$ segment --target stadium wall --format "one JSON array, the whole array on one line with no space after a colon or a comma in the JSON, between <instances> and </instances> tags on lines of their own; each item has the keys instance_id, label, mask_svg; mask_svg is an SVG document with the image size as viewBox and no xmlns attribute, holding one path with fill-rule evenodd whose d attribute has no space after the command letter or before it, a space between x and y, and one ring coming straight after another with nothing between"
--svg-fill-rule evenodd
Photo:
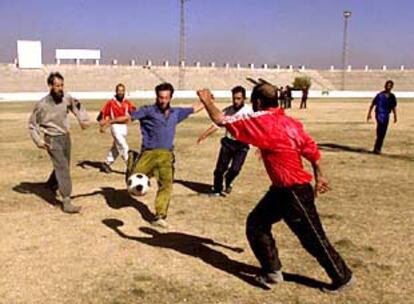
<instances>
[{"instance_id":1,"label":"stadium wall","mask_svg":"<svg viewBox=\"0 0 414 304\"><path fill-rule=\"evenodd\" d=\"M378 91L326 91L310 90L308 98L318 98L322 99L331 98L347 99L362 98L374 98ZM0 93L0 102L30 102L39 100L49 92L26 92L24 93ZM82 100L105 100L110 98L114 95L113 91L104 91L100 92L70 92L71 95ZM146 91L133 91L128 93L127 97L131 99L154 99L155 95L154 91L144 90ZM197 97L196 91L192 90L186 90L184 91L176 91L174 94L174 98L179 99L196 99ZM231 98L231 92L227 90L213 90L212 93L217 98ZM414 98L414 92L407 92L394 92L397 98ZM299 91L293 91L293 98L301 98L302 93ZM250 96L251 91L247 91L247 95Z\"/></svg>"}]
</instances>

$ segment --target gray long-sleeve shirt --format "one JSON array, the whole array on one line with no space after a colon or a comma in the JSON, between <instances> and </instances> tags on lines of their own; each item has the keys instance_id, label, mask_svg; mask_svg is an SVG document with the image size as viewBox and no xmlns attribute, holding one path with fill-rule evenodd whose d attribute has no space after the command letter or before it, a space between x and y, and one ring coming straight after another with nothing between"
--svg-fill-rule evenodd
<instances>
[{"instance_id":1,"label":"gray long-sleeve shirt","mask_svg":"<svg viewBox=\"0 0 414 304\"><path fill-rule=\"evenodd\" d=\"M35 107L29 119L29 127L31 138L38 147L44 144L42 133L52 136L62 135L68 133L69 127L68 113L69 111L73 113L79 122L85 122L89 120L88 114L83 106L79 101L68 94L65 94L61 103L56 103L51 95L49 94L36 103Z\"/></svg>"}]
</instances>

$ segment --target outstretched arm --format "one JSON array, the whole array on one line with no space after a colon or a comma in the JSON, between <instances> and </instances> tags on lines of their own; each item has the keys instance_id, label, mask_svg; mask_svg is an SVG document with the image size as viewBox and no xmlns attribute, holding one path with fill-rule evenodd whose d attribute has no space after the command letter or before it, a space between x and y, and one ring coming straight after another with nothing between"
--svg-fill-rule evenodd
<instances>
[{"instance_id":1,"label":"outstretched arm","mask_svg":"<svg viewBox=\"0 0 414 304\"><path fill-rule=\"evenodd\" d=\"M208 89L202 89L197 91L197 95L199 96L201 103L203 103L211 119L215 124L219 126L223 125L224 119L224 114L220 110L214 103L214 98L210 90Z\"/></svg>"},{"instance_id":2,"label":"outstretched arm","mask_svg":"<svg viewBox=\"0 0 414 304\"><path fill-rule=\"evenodd\" d=\"M204 131L199 137L197 141L197 144L199 144L205 139L209 136L217 131L219 129L214 125L212 125Z\"/></svg>"},{"instance_id":3,"label":"outstretched arm","mask_svg":"<svg viewBox=\"0 0 414 304\"><path fill-rule=\"evenodd\" d=\"M202 110L203 108L204 110L204 105L203 103L199 101L200 102L197 102L192 105L193 109L193 113L196 113Z\"/></svg>"}]
</instances>

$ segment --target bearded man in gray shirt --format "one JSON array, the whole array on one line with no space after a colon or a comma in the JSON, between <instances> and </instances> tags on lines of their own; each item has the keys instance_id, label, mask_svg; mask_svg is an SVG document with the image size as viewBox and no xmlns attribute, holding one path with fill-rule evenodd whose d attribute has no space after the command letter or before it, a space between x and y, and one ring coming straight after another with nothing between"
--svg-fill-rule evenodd
<instances>
[{"instance_id":1,"label":"bearded man in gray shirt","mask_svg":"<svg viewBox=\"0 0 414 304\"><path fill-rule=\"evenodd\" d=\"M71 143L69 131L68 111L72 112L77 119L82 129L86 129L89 125L89 119L85 109L78 100L68 94L64 93L64 78L59 72L51 73L46 80L50 90L49 94L37 102L29 120L29 128L31 137L38 148L46 150L50 157L54 168L46 184L52 191L59 190L62 197L62 208L65 213L78 213L82 207L71 204L70 196L72 191L72 183L70 173L70 165Z\"/></svg>"}]
</instances>

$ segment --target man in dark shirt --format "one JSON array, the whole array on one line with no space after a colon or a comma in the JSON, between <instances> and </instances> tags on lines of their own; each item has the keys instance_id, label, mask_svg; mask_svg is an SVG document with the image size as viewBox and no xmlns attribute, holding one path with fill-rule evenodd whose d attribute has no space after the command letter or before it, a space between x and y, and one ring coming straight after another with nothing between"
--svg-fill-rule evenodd
<instances>
[{"instance_id":1,"label":"man in dark shirt","mask_svg":"<svg viewBox=\"0 0 414 304\"><path fill-rule=\"evenodd\" d=\"M229 195L232 190L234 179L239 175L247 155L250 146L234 139L228 131L226 131L224 136L221 140L221 146L214 173L214 183L211 195L213 197L226 196L222 193L223 187L223 182L225 179L225 187L224 192ZM250 105L245 105L246 91L244 87L240 86L237 86L232 89L232 105L229 106L223 109L223 113L227 116L248 114L252 112ZM197 141L198 144L219 129L218 125L213 124L201 134Z\"/></svg>"},{"instance_id":2,"label":"man in dark shirt","mask_svg":"<svg viewBox=\"0 0 414 304\"><path fill-rule=\"evenodd\" d=\"M141 153L137 161L135 157L129 155L127 165L127 178L130 174L137 173L142 173L150 177L155 176L159 187L155 199L155 218L152 224L159 227L167 228L167 222L165 221L172 191L174 169L173 165L174 161L173 147L175 135L176 126L190 115L197 112L205 108L201 102L196 103L191 107L171 107L170 103L173 96L174 89L172 85L168 83L162 83L155 88L156 94L156 104L144 106L131 113L132 120L139 120L142 137L142 144Z\"/></svg>"},{"instance_id":3,"label":"man in dark shirt","mask_svg":"<svg viewBox=\"0 0 414 304\"><path fill-rule=\"evenodd\" d=\"M302 89L302 97L300 105L300 109L306 109L307 107L307 102L309 90L310 89L306 86L305 85Z\"/></svg>"},{"instance_id":4,"label":"man in dark shirt","mask_svg":"<svg viewBox=\"0 0 414 304\"><path fill-rule=\"evenodd\" d=\"M367 122L372 118L372 111L375 106L375 116L377 124L376 134L377 134L375 143L373 153L380 154L385 136L388 128L390 112L393 112L394 118L394 123L398 122L397 121L397 110L396 112L397 101L395 95L390 91L393 89L394 83L391 79L385 82L385 88L383 92L378 93L371 103L367 116Z\"/></svg>"}]
</instances>

